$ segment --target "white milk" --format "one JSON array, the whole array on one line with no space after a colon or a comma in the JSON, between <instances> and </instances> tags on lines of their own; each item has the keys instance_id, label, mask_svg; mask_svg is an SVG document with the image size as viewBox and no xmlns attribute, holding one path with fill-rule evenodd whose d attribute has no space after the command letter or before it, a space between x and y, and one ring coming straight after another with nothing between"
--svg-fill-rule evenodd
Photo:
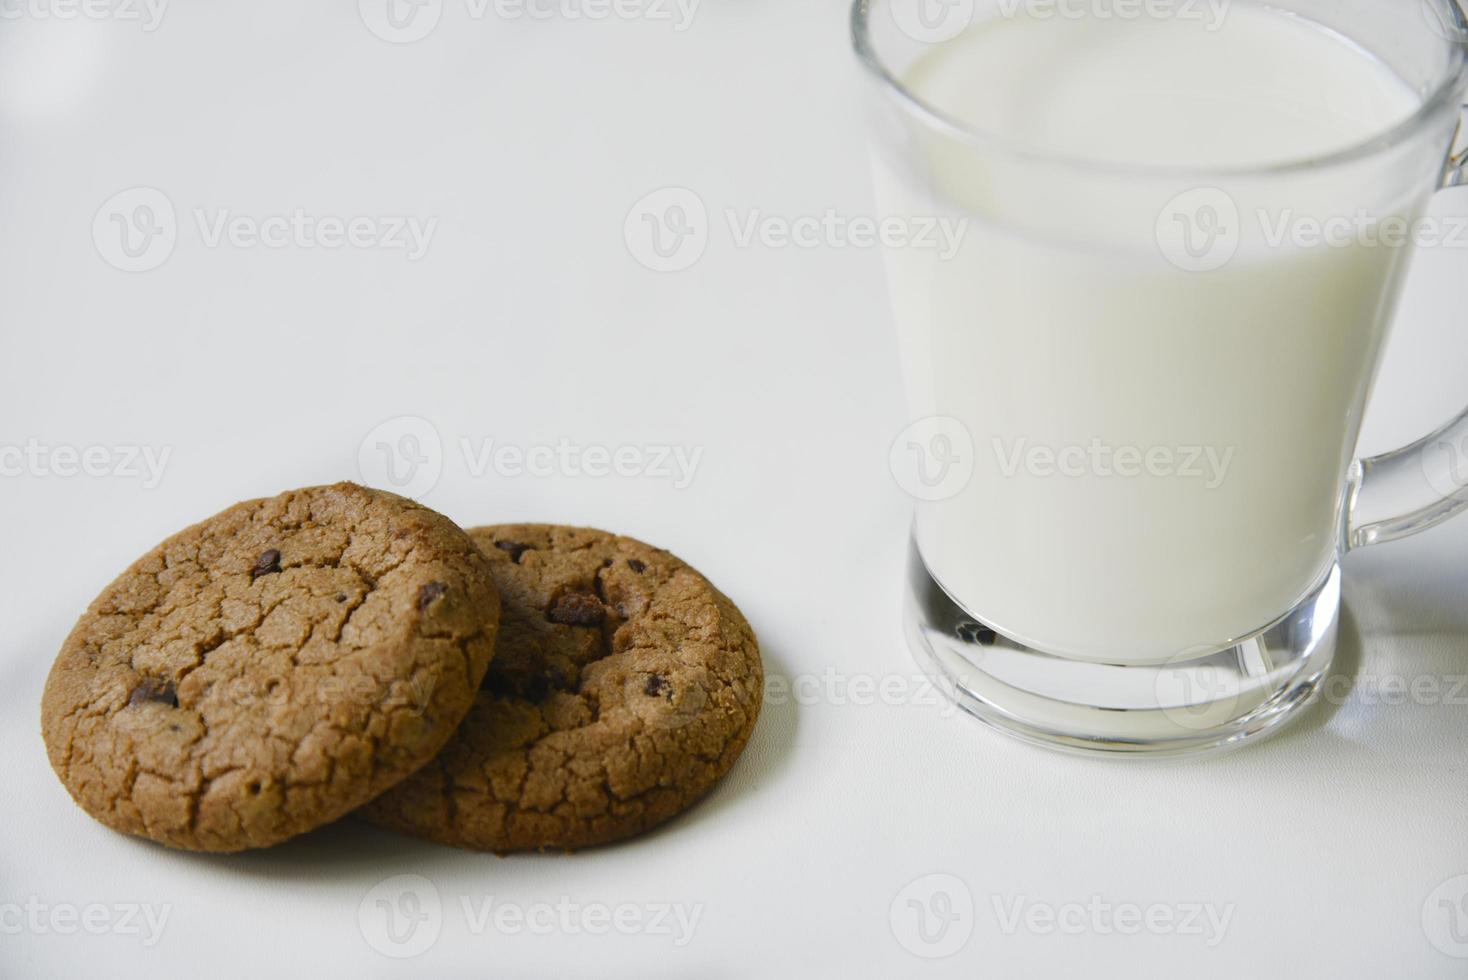
<instances>
[{"instance_id":1,"label":"white milk","mask_svg":"<svg viewBox=\"0 0 1468 980\"><path fill-rule=\"evenodd\" d=\"M1349 215L1357 205L1411 218L1421 207L1421 173L1392 201L1388 185L1408 182L1363 163L1298 176L1231 176L1215 172L1314 157L1362 142L1411 115L1420 100L1399 77L1366 53L1307 21L1235 2L1216 31L1182 19L996 18L926 52L907 71L906 87L937 111L1037 156L917 134L924 174L879 162L876 183L885 213L966 216L964 245L951 259L911 248L888 254L891 287L914 416L956 416L973 436L973 476L955 497L918 506L916 537L930 569L952 595L988 624L1035 647L1086 659L1135 664L1224 645L1268 625L1316 586L1336 558L1343 482L1407 249L1363 243L1324 246L1267 240L1280 217ZM1237 253L1219 268L1187 272L1167 260L1156 236L1169 199L1194 186L1226 193L1239 210ZM1056 155L1126 166L1196 168L1198 176L1135 176L1053 166Z\"/></svg>"}]
</instances>

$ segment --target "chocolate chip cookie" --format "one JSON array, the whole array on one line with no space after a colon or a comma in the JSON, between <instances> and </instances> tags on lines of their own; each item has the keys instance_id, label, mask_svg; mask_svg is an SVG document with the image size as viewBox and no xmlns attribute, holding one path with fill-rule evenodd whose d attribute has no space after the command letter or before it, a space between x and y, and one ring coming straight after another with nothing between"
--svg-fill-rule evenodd
<instances>
[{"instance_id":1,"label":"chocolate chip cookie","mask_svg":"<svg viewBox=\"0 0 1468 980\"><path fill-rule=\"evenodd\" d=\"M507 525L469 531L489 557L504 606L495 658L466 721L436 760L364 808L363 815L381 826L444 843L496 852L580 848L635 835L673 816L703 795L733 765L753 730L762 698L763 672L755 637L740 611L701 575L667 552L624 537L589 529L540 525Z\"/></svg>"},{"instance_id":2,"label":"chocolate chip cookie","mask_svg":"<svg viewBox=\"0 0 1468 980\"><path fill-rule=\"evenodd\" d=\"M401 497L344 483L243 502L169 539L131 566L94 601L65 642L47 680L42 705L42 732L52 766L81 808L114 829L180 848L221 852L268 846L337 818L401 780L435 755L468 711L493 650L500 609L488 562L466 533L446 518Z\"/></svg>"}]
</instances>

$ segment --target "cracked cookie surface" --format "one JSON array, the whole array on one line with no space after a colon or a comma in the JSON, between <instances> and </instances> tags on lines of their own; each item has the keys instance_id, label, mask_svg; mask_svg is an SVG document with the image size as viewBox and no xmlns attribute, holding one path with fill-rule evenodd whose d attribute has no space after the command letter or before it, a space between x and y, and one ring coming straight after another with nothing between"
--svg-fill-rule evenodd
<instances>
[{"instance_id":1,"label":"cracked cookie surface","mask_svg":"<svg viewBox=\"0 0 1468 980\"><path fill-rule=\"evenodd\" d=\"M489 558L503 604L503 619L493 662L468 717L437 759L364 808L361 814L380 826L443 843L496 852L572 849L613 841L642 832L682 811L707 792L738 758L754 726L762 698L763 672L754 633L736 607L697 572L664 550L598 530L542 525L503 525L469 531Z\"/></svg>"},{"instance_id":2,"label":"cracked cookie surface","mask_svg":"<svg viewBox=\"0 0 1468 980\"><path fill-rule=\"evenodd\" d=\"M468 710L494 648L500 607L487 560L464 532L445 517L398 496L345 483L241 503L172 537L133 564L95 600L67 638L48 677L42 701L42 733L52 766L77 803L104 825L174 847L210 851L234 851L271 845L337 818L398 782L433 757Z\"/></svg>"}]
</instances>

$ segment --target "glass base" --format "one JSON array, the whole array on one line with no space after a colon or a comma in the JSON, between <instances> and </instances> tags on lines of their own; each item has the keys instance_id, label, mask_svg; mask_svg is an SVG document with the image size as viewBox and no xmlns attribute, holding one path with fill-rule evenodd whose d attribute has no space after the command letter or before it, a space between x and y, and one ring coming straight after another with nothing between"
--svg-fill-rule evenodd
<instances>
[{"instance_id":1,"label":"glass base","mask_svg":"<svg viewBox=\"0 0 1468 980\"><path fill-rule=\"evenodd\" d=\"M1299 714L1315 695L1334 655L1340 594L1340 572L1337 564L1305 599L1270 626L1219 651L1147 665L1118 665L1068 660L1027 647L991 630L951 598L930 574L915 545L910 550L904 620L908 642L919 662L957 705L985 723L1024 740L1050 747L1093 753L1165 755L1222 748L1265 736Z\"/></svg>"}]
</instances>

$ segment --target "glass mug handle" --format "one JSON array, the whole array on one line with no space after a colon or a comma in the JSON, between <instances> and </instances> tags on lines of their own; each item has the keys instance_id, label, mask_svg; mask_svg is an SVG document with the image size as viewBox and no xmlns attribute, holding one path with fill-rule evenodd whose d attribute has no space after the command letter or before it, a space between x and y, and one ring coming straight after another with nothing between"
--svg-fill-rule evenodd
<instances>
[{"instance_id":1,"label":"glass mug handle","mask_svg":"<svg viewBox=\"0 0 1468 980\"><path fill-rule=\"evenodd\" d=\"M1459 415L1428 435L1403 448L1353 462L1349 473L1342 551L1398 539L1438 524L1468 508L1468 408ZM1468 145L1458 149L1455 139L1455 150L1450 150L1439 189L1468 184Z\"/></svg>"}]
</instances>

